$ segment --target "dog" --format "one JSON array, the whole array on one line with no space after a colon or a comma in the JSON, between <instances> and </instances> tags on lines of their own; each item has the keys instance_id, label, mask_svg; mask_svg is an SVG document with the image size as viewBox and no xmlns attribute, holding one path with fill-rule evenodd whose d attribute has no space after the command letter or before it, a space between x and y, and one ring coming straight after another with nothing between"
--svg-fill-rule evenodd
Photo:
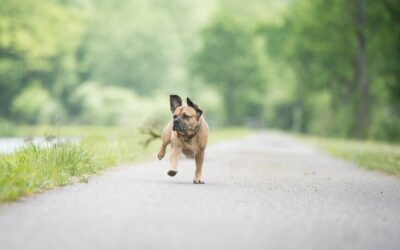
<instances>
[{"instance_id":1,"label":"dog","mask_svg":"<svg viewBox=\"0 0 400 250\"><path fill-rule=\"evenodd\" d=\"M165 155L167 146L171 143L171 165L167 174L172 177L177 174L177 167L180 154L182 153L188 157L195 159L196 168L193 183L196 184L204 184L202 176L202 167L204 159L205 150L207 145L208 137L208 125L204 117L203 112L197 105L192 102L190 98L187 98L187 105L182 105L182 99L177 95L170 95L170 109L173 115L172 119L163 130L161 137L162 141L161 147L158 153L158 159L161 160Z\"/></svg>"}]
</instances>

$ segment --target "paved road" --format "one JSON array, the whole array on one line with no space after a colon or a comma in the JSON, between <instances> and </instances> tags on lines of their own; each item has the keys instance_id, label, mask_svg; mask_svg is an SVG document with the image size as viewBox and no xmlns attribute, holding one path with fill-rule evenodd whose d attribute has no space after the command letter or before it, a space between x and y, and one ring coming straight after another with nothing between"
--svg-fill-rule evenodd
<instances>
[{"instance_id":1,"label":"paved road","mask_svg":"<svg viewBox=\"0 0 400 250\"><path fill-rule=\"evenodd\" d=\"M0 248L5 250L20 249L231 249L400 249L400 180L377 173L367 172L345 162L331 158L284 136L270 133L259 133L245 139L229 141L208 147L204 170L206 185L195 185L191 183L195 164L190 160L180 161L178 176L172 178L166 175L168 160L160 162L153 160L132 166L121 167L91 179L88 184L76 184L24 199L18 202L0 207Z\"/></svg>"}]
</instances>

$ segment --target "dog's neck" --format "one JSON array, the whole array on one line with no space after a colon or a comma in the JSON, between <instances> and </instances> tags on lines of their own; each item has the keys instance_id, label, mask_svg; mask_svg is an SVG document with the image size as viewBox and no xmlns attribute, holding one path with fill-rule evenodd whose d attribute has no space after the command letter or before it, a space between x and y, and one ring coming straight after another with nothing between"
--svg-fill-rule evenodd
<instances>
[{"instance_id":1,"label":"dog's neck","mask_svg":"<svg viewBox=\"0 0 400 250\"><path fill-rule=\"evenodd\" d=\"M181 142L191 142L191 141L198 133L201 127L201 123L200 123L193 129L183 132L185 133L180 133L178 130L177 133L178 137ZM189 131L193 131L193 134L188 135L187 132Z\"/></svg>"}]
</instances>

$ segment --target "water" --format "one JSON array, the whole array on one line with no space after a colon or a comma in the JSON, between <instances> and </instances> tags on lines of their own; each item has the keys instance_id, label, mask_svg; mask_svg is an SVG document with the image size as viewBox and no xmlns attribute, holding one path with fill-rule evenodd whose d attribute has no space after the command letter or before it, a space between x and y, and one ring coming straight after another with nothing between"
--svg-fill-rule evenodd
<instances>
[{"instance_id":1,"label":"water","mask_svg":"<svg viewBox=\"0 0 400 250\"><path fill-rule=\"evenodd\" d=\"M73 137L62 137L56 138L52 140L48 140L44 137L23 138L21 137L12 137L8 138L0 138L0 154L10 154L22 149L31 143L38 146L43 147L47 147L68 142L74 143L78 143L79 142L79 138Z\"/></svg>"}]
</instances>

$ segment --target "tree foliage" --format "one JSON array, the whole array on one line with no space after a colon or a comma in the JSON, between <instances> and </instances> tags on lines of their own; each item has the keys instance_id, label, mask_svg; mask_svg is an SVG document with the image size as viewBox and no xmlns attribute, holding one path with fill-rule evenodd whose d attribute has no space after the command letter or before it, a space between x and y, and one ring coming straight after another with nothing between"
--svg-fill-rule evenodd
<instances>
[{"instance_id":1,"label":"tree foliage","mask_svg":"<svg viewBox=\"0 0 400 250\"><path fill-rule=\"evenodd\" d=\"M0 7L0 119L9 123L47 123L59 118L65 123L136 124L164 112L160 103L168 103L168 94L173 93L192 96L205 110L210 124L249 125L273 127L323 135L391 140L400 140L400 2L395 0L337 0L333 1L313 0L276 1L272 0L211 0L197 1L175 0L166 1L154 0L23 0L2 0Z\"/></svg>"},{"instance_id":2,"label":"tree foliage","mask_svg":"<svg viewBox=\"0 0 400 250\"><path fill-rule=\"evenodd\" d=\"M74 54L79 44L82 30L79 13L72 9L65 9L61 4L48 0L43 1L35 0L26 1L12 0L3 0L0 6L0 113L7 116L12 116L11 103L18 94L33 83L41 85L52 94L57 95L61 103L66 92L71 89L71 85L76 84L76 62L74 58Z\"/></svg>"},{"instance_id":3,"label":"tree foliage","mask_svg":"<svg viewBox=\"0 0 400 250\"><path fill-rule=\"evenodd\" d=\"M399 109L385 97L385 92L391 92L392 86L399 86L399 80L394 80L399 60L394 54L399 48L398 39L394 36L396 30L388 30L398 26L399 22L384 16L390 15L384 3L390 3L393 8L398 4L393 1L384 1L380 3L366 0L359 0L347 1L343 0L326 2L321 0L302 1L298 0L292 3L282 23L262 25L260 32L266 37L267 51L268 55L288 66L288 70L294 73L296 84L296 96L292 102L293 122L299 124L296 129L305 132L316 132L324 134L347 136L375 136L374 123L385 123L399 128L395 121L389 121L390 117L376 113L381 113L388 108L394 112ZM320 113L321 106L316 105L315 100L321 97L321 93L327 93L327 106L323 107L324 113ZM392 74L384 76L380 72L387 72L392 69ZM317 104L323 104L320 100ZM301 114L296 116L296 112Z\"/></svg>"},{"instance_id":4,"label":"tree foliage","mask_svg":"<svg viewBox=\"0 0 400 250\"><path fill-rule=\"evenodd\" d=\"M202 77L206 83L216 87L223 96L227 123L233 125L238 125L243 124L243 119L249 118L254 119L260 118L262 106L262 97L264 92L265 82L261 67L261 59L257 53L254 35L248 27L231 17L222 15L215 18L202 32L203 44L201 48L193 57L193 69L194 73Z\"/></svg>"}]
</instances>

